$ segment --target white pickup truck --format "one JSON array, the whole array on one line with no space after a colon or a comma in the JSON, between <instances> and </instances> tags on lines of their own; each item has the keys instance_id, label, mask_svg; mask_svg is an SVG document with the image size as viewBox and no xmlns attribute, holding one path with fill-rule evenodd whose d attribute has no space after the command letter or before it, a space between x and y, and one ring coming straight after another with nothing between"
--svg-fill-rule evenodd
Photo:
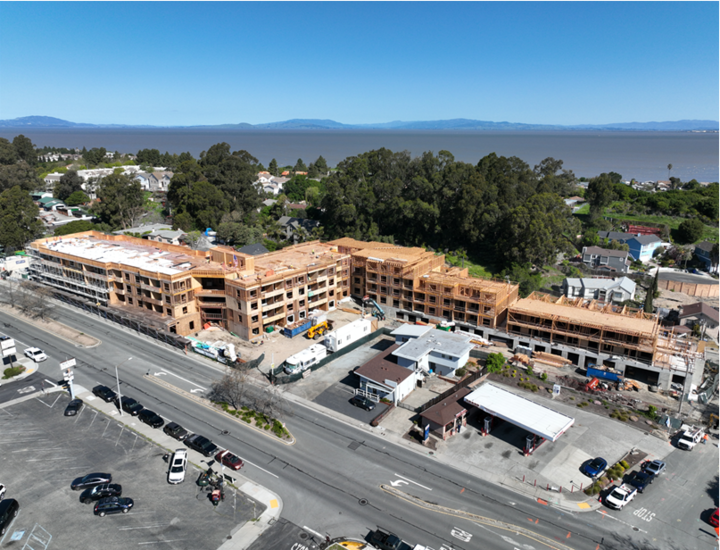
<instances>
[{"instance_id":1,"label":"white pickup truck","mask_svg":"<svg viewBox=\"0 0 720 550\"><path fill-rule=\"evenodd\" d=\"M605 498L605 502L609 507L620 510L627 504L634 499L638 492L637 488L627 484L623 484L614 488Z\"/></svg>"},{"instance_id":2,"label":"white pickup truck","mask_svg":"<svg viewBox=\"0 0 720 550\"><path fill-rule=\"evenodd\" d=\"M704 432L702 428L690 427L683 432L678 440L677 446L681 449L688 450L692 450L696 444L700 442L704 436Z\"/></svg>"}]
</instances>

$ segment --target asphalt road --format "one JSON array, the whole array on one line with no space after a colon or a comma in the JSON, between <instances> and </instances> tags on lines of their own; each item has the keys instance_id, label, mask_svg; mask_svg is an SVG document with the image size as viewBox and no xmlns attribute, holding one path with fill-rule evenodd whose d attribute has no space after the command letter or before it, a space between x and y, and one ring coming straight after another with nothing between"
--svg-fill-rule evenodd
<instances>
[{"instance_id":1,"label":"asphalt road","mask_svg":"<svg viewBox=\"0 0 720 550\"><path fill-rule=\"evenodd\" d=\"M334 537L341 535L362 538L379 525L391 530L410 543L440 548L474 549L609 548L715 548L714 537L702 531L699 523L691 534L670 521L646 522L627 507L623 512L570 513L546 506L501 487L477 479L463 472L463 464L450 467L431 457L389 443L376 434L299 405L292 405L294 415L285 421L298 442L287 447L232 420L218 415L144 378L149 371L186 390L206 391L222 372L219 366L162 346L102 320L62 306L59 320L103 341L101 345L85 350L0 311L0 330L18 340L20 349L33 344L43 349L50 357L39 369L50 381L61 377L58 362L74 356L78 361L74 381L90 389L99 383L115 387L115 365L124 361L119 370L122 393L138 399L142 404L233 451L247 462L242 473L278 494L284 501L283 517L294 523ZM444 513L426 509L385 492L380 485L392 485L423 500L448 507ZM473 522L453 516L451 510L462 510L477 515Z\"/></svg>"}]
</instances>

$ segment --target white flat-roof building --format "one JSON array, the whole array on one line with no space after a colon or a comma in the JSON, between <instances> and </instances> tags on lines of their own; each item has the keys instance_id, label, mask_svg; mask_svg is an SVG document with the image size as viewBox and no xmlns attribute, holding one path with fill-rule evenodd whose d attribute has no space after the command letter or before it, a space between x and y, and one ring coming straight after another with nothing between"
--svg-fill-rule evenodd
<instances>
[{"instance_id":1,"label":"white flat-roof building","mask_svg":"<svg viewBox=\"0 0 720 550\"><path fill-rule=\"evenodd\" d=\"M516 425L545 440L555 441L573 425L575 419L490 383L486 383L465 397L465 402L478 408L494 416Z\"/></svg>"},{"instance_id":2,"label":"white flat-roof building","mask_svg":"<svg viewBox=\"0 0 720 550\"><path fill-rule=\"evenodd\" d=\"M406 342L393 353L397 358L398 365L414 370L420 369L426 372L434 372L440 375L451 376L468 362L470 351L475 347L470 342L470 337L462 334L452 333L425 326L420 327L426 331L412 329L410 325L398 334L397 330L392 333L397 339L408 338ZM412 333L421 334L413 338Z\"/></svg>"}]
</instances>

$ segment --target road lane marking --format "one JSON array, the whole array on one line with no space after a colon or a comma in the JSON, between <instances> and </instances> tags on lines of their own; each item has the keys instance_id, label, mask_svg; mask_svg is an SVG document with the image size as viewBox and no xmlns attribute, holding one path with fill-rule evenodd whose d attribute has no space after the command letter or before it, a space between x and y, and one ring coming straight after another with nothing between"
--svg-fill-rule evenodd
<instances>
[{"instance_id":1,"label":"road lane marking","mask_svg":"<svg viewBox=\"0 0 720 550\"><path fill-rule=\"evenodd\" d=\"M161 367L160 366L161 371L162 371L184 381L197 387L204 391L208 388L204 387L187 379L180 376L176 374L166 370Z\"/></svg>"},{"instance_id":2,"label":"road lane marking","mask_svg":"<svg viewBox=\"0 0 720 550\"><path fill-rule=\"evenodd\" d=\"M647 531L645 531L624 521L609 514L604 510L596 510L596 512L601 514L602 516L619 522L633 529L636 529L641 532L647 534Z\"/></svg>"},{"instance_id":3,"label":"road lane marking","mask_svg":"<svg viewBox=\"0 0 720 550\"><path fill-rule=\"evenodd\" d=\"M394 475L409 482L419 486L425 489L432 491L432 489L428 487L422 485L416 482L398 474L394 473Z\"/></svg>"},{"instance_id":4,"label":"road lane marking","mask_svg":"<svg viewBox=\"0 0 720 550\"><path fill-rule=\"evenodd\" d=\"M170 540L162 540L150 542L139 542L138 545L161 544L159 543L169 543L186 540L187 539L174 539Z\"/></svg>"},{"instance_id":5,"label":"road lane marking","mask_svg":"<svg viewBox=\"0 0 720 550\"><path fill-rule=\"evenodd\" d=\"M277 480L280 477L276 475L269 471L264 469L253 463L245 459L242 459L244 463L252 465L257 468L266 473L276 478ZM241 458L243 457L238 457Z\"/></svg>"}]
</instances>

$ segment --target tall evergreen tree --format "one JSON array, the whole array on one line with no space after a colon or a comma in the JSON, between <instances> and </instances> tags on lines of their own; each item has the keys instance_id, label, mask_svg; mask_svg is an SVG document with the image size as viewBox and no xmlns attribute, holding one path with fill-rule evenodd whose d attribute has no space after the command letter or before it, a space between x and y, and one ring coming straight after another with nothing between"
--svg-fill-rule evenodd
<instances>
[{"instance_id":1,"label":"tall evergreen tree","mask_svg":"<svg viewBox=\"0 0 720 550\"><path fill-rule=\"evenodd\" d=\"M37 217L40 211L27 192L19 186L15 186L0 193L0 244L5 248L5 252L20 250L30 241L42 235L43 231L43 224Z\"/></svg>"}]
</instances>

